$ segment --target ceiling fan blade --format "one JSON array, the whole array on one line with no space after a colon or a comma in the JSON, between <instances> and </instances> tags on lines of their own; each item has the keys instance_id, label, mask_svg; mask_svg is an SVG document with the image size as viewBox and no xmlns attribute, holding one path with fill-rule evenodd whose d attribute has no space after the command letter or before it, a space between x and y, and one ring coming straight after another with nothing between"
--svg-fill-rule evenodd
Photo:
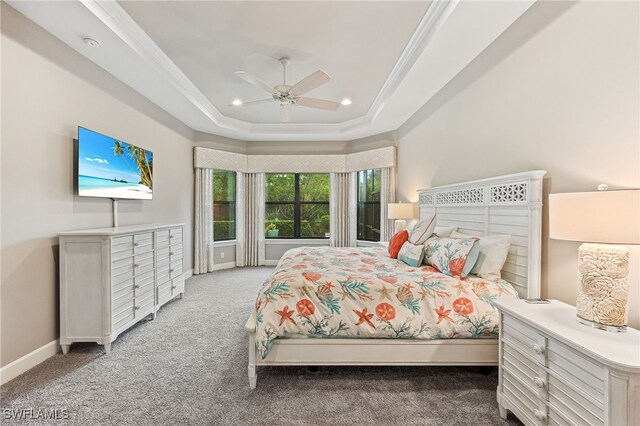
<instances>
[{"instance_id":1,"label":"ceiling fan blade","mask_svg":"<svg viewBox=\"0 0 640 426\"><path fill-rule=\"evenodd\" d=\"M291 120L292 114L292 105L290 104L284 104L286 105L281 105L280 110L280 121L283 122L288 122Z\"/></svg>"},{"instance_id":2,"label":"ceiling fan blade","mask_svg":"<svg viewBox=\"0 0 640 426\"><path fill-rule=\"evenodd\" d=\"M300 81L291 88L289 92L294 95L301 95L310 91L318 87L327 82L331 79L328 74L321 70L318 70Z\"/></svg>"},{"instance_id":3,"label":"ceiling fan blade","mask_svg":"<svg viewBox=\"0 0 640 426\"><path fill-rule=\"evenodd\" d=\"M335 111L339 109L341 105L339 102L332 101L305 97L301 97L296 100L296 104L307 107L326 110Z\"/></svg>"},{"instance_id":4,"label":"ceiling fan blade","mask_svg":"<svg viewBox=\"0 0 640 426\"><path fill-rule=\"evenodd\" d=\"M267 92L272 94L276 92L275 89L260 79L246 72L242 71L236 71L235 74L242 79L251 84Z\"/></svg>"},{"instance_id":5,"label":"ceiling fan blade","mask_svg":"<svg viewBox=\"0 0 640 426\"><path fill-rule=\"evenodd\" d=\"M254 105L260 104L267 103L275 102L275 99L271 98L271 99L258 100L254 101L243 102L239 105L228 104L230 105L228 106L238 107Z\"/></svg>"}]
</instances>

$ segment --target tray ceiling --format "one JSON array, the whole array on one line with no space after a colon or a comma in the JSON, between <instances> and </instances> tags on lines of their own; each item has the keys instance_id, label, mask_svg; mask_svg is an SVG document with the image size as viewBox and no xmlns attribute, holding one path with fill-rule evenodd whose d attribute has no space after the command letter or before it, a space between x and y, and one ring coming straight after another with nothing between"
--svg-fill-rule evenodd
<instances>
[{"instance_id":1,"label":"tray ceiling","mask_svg":"<svg viewBox=\"0 0 640 426\"><path fill-rule=\"evenodd\" d=\"M54 35L195 130L246 140L349 140L396 129L413 114L533 4L534 0L511 2L440 1L436 2L400 1L322 2L308 1L254 1L220 2L216 1L96 2L88 0L57 2L21 1L9 0L9 4ZM282 83L282 69L277 59L283 56L292 58L287 73L287 84L293 84L317 69L322 69L332 77L331 81L310 92L306 96L334 100L351 99L353 103L331 112L294 106L292 122L279 123L277 103L242 107L229 106L233 99L249 101L269 96L235 76L234 71L244 70L273 85ZM83 42L84 36L99 40L100 47L90 47Z\"/></svg>"}]
</instances>

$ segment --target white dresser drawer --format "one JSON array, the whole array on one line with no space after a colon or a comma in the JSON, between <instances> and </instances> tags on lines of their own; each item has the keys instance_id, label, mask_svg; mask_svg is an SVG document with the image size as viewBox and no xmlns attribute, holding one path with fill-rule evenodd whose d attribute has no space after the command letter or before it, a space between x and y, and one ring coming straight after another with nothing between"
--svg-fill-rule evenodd
<instances>
[{"instance_id":1,"label":"white dresser drawer","mask_svg":"<svg viewBox=\"0 0 640 426\"><path fill-rule=\"evenodd\" d=\"M112 286L119 284L125 281L133 280L134 270L133 265L130 266L132 267L120 268L116 271L112 270L111 276L111 280Z\"/></svg>"},{"instance_id":2,"label":"white dresser drawer","mask_svg":"<svg viewBox=\"0 0 640 426\"><path fill-rule=\"evenodd\" d=\"M184 288L185 282L183 277L178 277L180 278L174 279L172 280L172 284L171 288L172 292L172 296L174 296L184 292Z\"/></svg>"},{"instance_id":3,"label":"white dresser drawer","mask_svg":"<svg viewBox=\"0 0 640 426\"><path fill-rule=\"evenodd\" d=\"M115 252L134 248L133 247L133 235L125 235L127 236L112 237L111 242L112 252Z\"/></svg>"},{"instance_id":4,"label":"white dresser drawer","mask_svg":"<svg viewBox=\"0 0 640 426\"><path fill-rule=\"evenodd\" d=\"M159 261L162 259L169 259L170 253L170 249L168 243L165 247L161 247L159 246L156 253L156 257Z\"/></svg>"},{"instance_id":5,"label":"white dresser drawer","mask_svg":"<svg viewBox=\"0 0 640 426\"><path fill-rule=\"evenodd\" d=\"M165 229L157 231L156 236L157 242L159 246L160 244L161 243L168 242L169 238L169 231L168 229Z\"/></svg>"},{"instance_id":6,"label":"white dresser drawer","mask_svg":"<svg viewBox=\"0 0 640 426\"><path fill-rule=\"evenodd\" d=\"M131 259L134 255L133 246L130 247L116 250L112 248L112 252L111 257L113 263L123 260Z\"/></svg>"}]
</instances>

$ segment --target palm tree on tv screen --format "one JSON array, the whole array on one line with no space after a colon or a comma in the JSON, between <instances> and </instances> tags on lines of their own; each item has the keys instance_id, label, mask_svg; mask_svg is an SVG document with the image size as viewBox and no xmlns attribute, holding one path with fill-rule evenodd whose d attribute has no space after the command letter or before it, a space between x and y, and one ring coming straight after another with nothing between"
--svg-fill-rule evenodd
<instances>
[{"instance_id":1,"label":"palm tree on tv screen","mask_svg":"<svg viewBox=\"0 0 640 426\"><path fill-rule=\"evenodd\" d=\"M113 149L114 155L125 157L125 161L133 171L139 174L140 178L140 183L152 189L152 181L153 159L149 160L146 149L131 145L115 140ZM127 159L127 156L135 161L138 170L136 171L131 165ZM123 145L124 144L126 145L126 151Z\"/></svg>"}]
</instances>

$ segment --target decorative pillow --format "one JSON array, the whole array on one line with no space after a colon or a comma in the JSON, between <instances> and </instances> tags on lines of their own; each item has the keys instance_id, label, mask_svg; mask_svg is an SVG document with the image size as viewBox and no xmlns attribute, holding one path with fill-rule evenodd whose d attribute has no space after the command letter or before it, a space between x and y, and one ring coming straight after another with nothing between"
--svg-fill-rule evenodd
<instances>
[{"instance_id":1,"label":"decorative pillow","mask_svg":"<svg viewBox=\"0 0 640 426\"><path fill-rule=\"evenodd\" d=\"M452 232L457 231L457 227L436 226L433 232L435 235L441 238L448 238L451 236Z\"/></svg>"},{"instance_id":2,"label":"decorative pillow","mask_svg":"<svg viewBox=\"0 0 640 426\"><path fill-rule=\"evenodd\" d=\"M436 221L436 217L435 212L432 216L428 216L424 219L417 222L413 228L410 234L408 241L415 245L424 244L426 240L430 237L433 232L435 228Z\"/></svg>"},{"instance_id":3,"label":"decorative pillow","mask_svg":"<svg viewBox=\"0 0 640 426\"><path fill-rule=\"evenodd\" d=\"M488 236L482 236L478 237L480 250L477 262L470 272L482 278L500 278L502 269L508 255L511 241L511 235L490 235ZM472 236L463 234L458 232L453 232L450 237L461 238L471 238Z\"/></svg>"},{"instance_id":4,"label":"decorative pillow","mask_svg":"<svg viewBox=\"0 0 640 426\"><path fill-rule=\"evenodd\" d=\"M425 245L428 262L442 273L456 277L465 277L468 275L476 261L479 253L478 238L472 238L457 239L449 238L440 238L434 237L429 239Z\"/></svg>"},{"instance_id":5,"label":"decorative pillow","mask_svg":"<svg viewBox=\"0 0 640 426\"><path fill-rule=\"evenodd\" d=\"M389 254L391 258L397 258L399 252L404 243L408 241L409 234L407 230L402 230L393 235L389 242L388 249Z\"/></svg>"},{"instance_id":6,"label":"decorative pillow","mask_svg":"<svg viewBox=\"0 0 640 426\"><path fill-rule=\"evenodd\" d=\"M414 267L420 266L424 258L425 250L424 245L414 245L408 241L403 244L398 254L398 260L402 261L408 265Z\"/></svg>"}]
</instances>

